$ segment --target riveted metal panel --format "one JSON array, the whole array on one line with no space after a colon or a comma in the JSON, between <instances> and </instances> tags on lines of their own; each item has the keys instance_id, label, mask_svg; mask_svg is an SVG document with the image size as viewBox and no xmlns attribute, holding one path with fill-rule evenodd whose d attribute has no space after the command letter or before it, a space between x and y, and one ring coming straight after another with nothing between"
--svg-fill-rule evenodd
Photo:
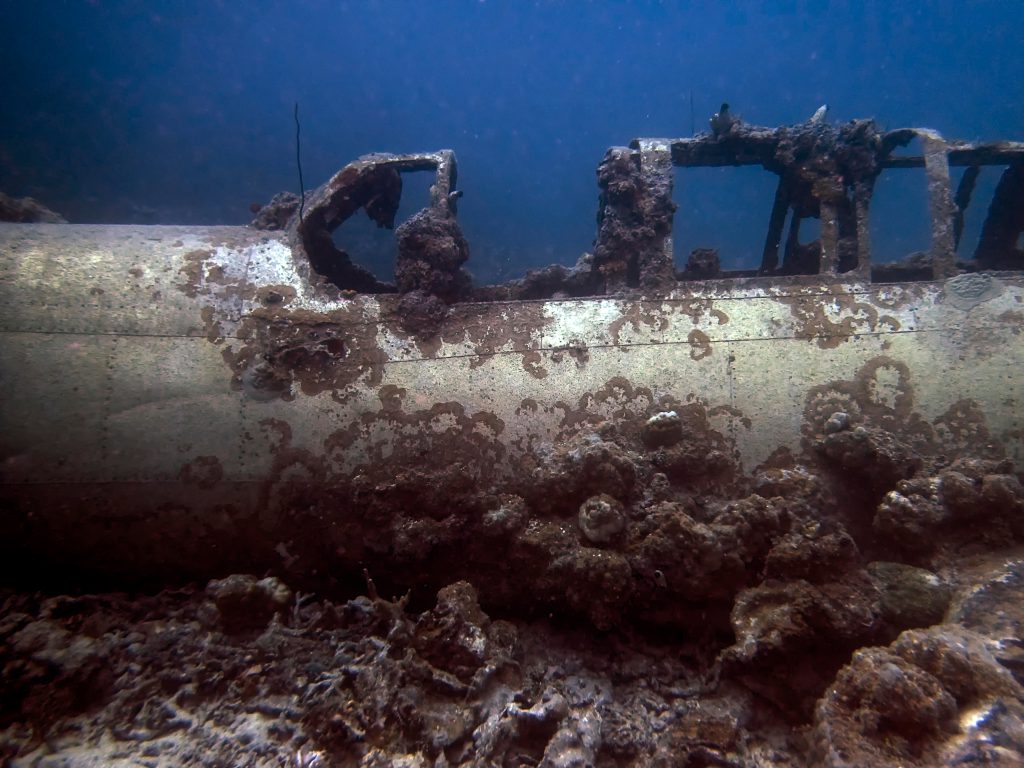
<instances>
[{"instance_id":1,"label":"riveted metal panel","mask_svg":"<svg viewBox=\"0 0 1024 768\"><path fill-rule=\"evenodd\" d=\"M244 479L240 457L241 395L226 385L219 349L203 337L118 337L109 362L108 404L105 418L104 441L105 457L103 481L164 482L195 478L197 482L218 482L222 479Z\"/></svg>"},{"instance_id":2,"label":"riveted metal panel","mask_svg":"<svg viewBox=\"0 0 1024 768\"><path fill-rule=\"evenodd\" d=\"M0 466L3 483L72 483L92 480L105 473L104 443L109 392L109 361L116 342L115 337L99 335L26 333L2 332L0 336Z\"/></svg>"}]
</instances>

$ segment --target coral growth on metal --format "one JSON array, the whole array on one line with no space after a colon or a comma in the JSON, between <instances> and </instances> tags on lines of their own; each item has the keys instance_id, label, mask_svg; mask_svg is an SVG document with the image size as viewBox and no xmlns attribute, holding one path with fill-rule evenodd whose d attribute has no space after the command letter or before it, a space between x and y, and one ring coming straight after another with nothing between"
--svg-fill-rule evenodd
<instances>
[{"instance_id":1,"label":"coral growth on metal","mask_svg":"<svg viewBox=\"0 0 1024 768\"><path fill-rule=\"evenodd\" d=\"M733 116L714 116L711 132L687 139L640 138L625 147L611 147L596 171L601 191L594 253L584 255L574 267L552 266L501 286L473 287L461 267L470 253L456 221L456 161L451 149L412 155L371 154L349 164L311 195L300 218L296 198L283 201L300 249L305 252L315 272L342 289L376 293L420 290L446 300L526 299L671 290L678 280L719 277L844 274L853 279L941 279L965 270L1022 268L1024 258L1018 243L1024 224L1024 145L1019 142L970 143L946 140L935 131L918 127L881 132L872 120L862 119L835 126L817 116L801 124L771 128L750 125ZM730 273L720 270L715 252L697 248L685 268L676 274L672 254L674 168L758 165L778 176L777 190L770 206L761 263L757 269ZM871 201L877 177L886 169L923 167L926 173L932 236L928 254L909 254L903 263L873 266L868 234ZM434 170L430 205L400 231L396 284L378 280L332 243L331 233L360 208L382 227L393 227L402 187L401 172ZM955 257L965 217L982 166L1005 166L972 257L958 264ZM799 243L801 223L810 218L821 220L821 236L812 243ZM254 225L275 228L282 222L276 204L261 212ZM896 154L915 139L921 140L922 155ZM966 168L954 193L951 184L950 167Z\"/></svg>"}]
</instances>

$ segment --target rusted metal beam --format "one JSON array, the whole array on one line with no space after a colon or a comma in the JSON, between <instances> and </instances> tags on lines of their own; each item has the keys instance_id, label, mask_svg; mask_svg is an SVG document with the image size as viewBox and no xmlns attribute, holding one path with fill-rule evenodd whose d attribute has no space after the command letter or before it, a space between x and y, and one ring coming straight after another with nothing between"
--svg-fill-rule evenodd
<instances>
[{"instance_id":1,"label":"rusted metal beam","mask_svg":"<svg viewBox=\"0 0 1024 768\"><path fill-rule=\"evenodd\" d=\"M870 241L870 204L874 187L875 179L864 179L854 184L854 195L857 257L857 265L850 276L869 281L871 277L871 265L872 261Z\"/></svg>"},{"instance_id":2,"label":"rusted metal beam","mask_svg":"<svg viewBox=\"0 0 1024 768\"><path fill-rule=\"evenodd\" d=\"M670 147L666 142L654 141L641 141L639 149L641 174L648 192L652 198L651 205L655 210L668 213L666 225L655 225L654 239L637 255L639 272L638 281L640 289L659 289L674 284L672 225L671 215L676 207L673 201L674 173Z\"/></svg>"},{"instance_id":3,"label":"rusted metal beam","mask_svg":"<svg viewBox=\"0 0 1024 768\"><path fill-rule=\"evenodd\" d=\"M778 254L787 215L790 203L784 180L780 179L776 189L763 251L761 267L759 271L761 275L773 273L778 268Z\"/></svg>"},{"instance_id":4,"label":"rusted metal beam","mask_svg":"<svg viewBox=\"0 0 1024 768\"><path fill-rule=\"evenodd\" d=\"M951 167L1007 165L1024 161L1024 142L1000 142L976 144L962 142L948 141L947 146L948 163ZM890 155L878 161L882 169L898 168L924 168L926 159L921 155ZM918 129L903 129L899 132L900 136Z\"/></svg>"},{"instance_id":5,"label":"rusted metal beam","mask_svg":"<svg viewBox=\"0 0 1024 768\"><path fill-rule=\"evenodd\" d=\"M946 142L937 132L927 129L919 129L917 133L924 147L925 167L928 181L929 203L932 236L930 253L932 261L933 274L936 279L943 279L956 274L954 225L953 221L955 209L953 204Z\"/></svg>"},{"instance_id":6,"label":"rusted metal beam","mask_svg":"<svg viewBox=\"0 0 1024 768\"><path fill-rule=\"evenodd\" d=\"M964 225L964 218L966 210L969 206L980 172L980 166L973 165L966 168L958 185L954 200L956 210L954 216L954 249L959 247Z\"/></svg>"},{"instance_id":7,"label":"rusted metal beam","mask_svg":"<svg viewBox=\"0 0 1024 768\"><path fill-rule=\"evenodd\" d=\"M839 257L838 253L839 231L838 212L835 205L828 201L821 201L820 208L821 234L820 240L821 246L821 257L820 274L833 276L838 274Z\"/></svg>"}]
</instances>

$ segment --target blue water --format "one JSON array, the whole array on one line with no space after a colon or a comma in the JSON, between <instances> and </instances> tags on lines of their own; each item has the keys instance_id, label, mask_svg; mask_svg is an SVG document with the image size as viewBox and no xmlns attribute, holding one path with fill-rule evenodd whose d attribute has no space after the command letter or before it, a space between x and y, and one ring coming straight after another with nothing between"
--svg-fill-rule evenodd
<instances>
[{"instance_id":1,"label":"blue water","mask_svg":"<svg viewBox=\"0 0 1024 768\"><path fill-rule=\"evenodd\" d=\"M471 244L471 269L479 282L515 277L531 266L574 262L594 238L597 190L594 171L606 148L640 136L684 136L701 129L723 99L750 122L768 125L799 122L827 101L834 121L873 116L884 126L923 125L962 139L1024 138L1024 2L701 2L526 2L522 0L418 0L381 2L102 1L0 2L0 191L35 196L74 221L173 223L245 223L250 205L286 188L297 191L293 105L299 101L305 181L313 187L363 152L455 149L460 163L460 220ZM773 176L755 169L724 169L677 176L676 248L681 259L692 246L718 246L727 266L749 266L758 260L774 186ZM881 179L873 238L880 261L927 247L923 174ZM411 183L409 210L425 199L424 184Z\"/></svg>"}]
</instances>

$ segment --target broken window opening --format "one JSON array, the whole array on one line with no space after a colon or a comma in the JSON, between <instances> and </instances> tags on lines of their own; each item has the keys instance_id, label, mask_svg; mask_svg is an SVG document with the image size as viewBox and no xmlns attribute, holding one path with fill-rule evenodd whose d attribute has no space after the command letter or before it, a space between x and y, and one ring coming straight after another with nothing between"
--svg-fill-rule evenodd
<instances>
[{"instance_id":1,"label":"broken window opening","mask_svg":"<svg viewBox=\"0 0 1024 768\"><path fill-rule=\"evenodd\" d=\"M784 236L776 243L764 246L766 252L771 248L777 248L779 263L775 270L762 269L759 274L798 275L812 275L819 274L821 270L822 233L823 229L819 211L790 208L787 213L783 230Z\"/></svg>"},{"instance_id":2,"label":"broken window opening","mask_svg":"<svg viewBox=\"0 0 1024 768\"><path fill-rule=\"evenodd\" d=\"M954 231L958 268L966 270L975 270L981 268L976 260L976 253L979 246L987 217L996 193L999 181L1010 165L967 165L961 169L957 169L954 200L956 208L954 224ZM1007 248L1021 250L1019 245L1006 242Z\"/></svg>"},{"instance_id":3,"label":"broken window opening","mask_svg":"<svg viewBox=\"0 0 1024 768\"><path fill-rule=\"evenodd\" d=\"M848 275L855 279L880 281L948 278L961 270L1024 268L1024 252L1018 247L1024 224L1024 144L1015 141L984 144L949 142L932 129L900 129L881 134L871 120L855 120L840 126L826 125L815 116L803 124L770 129L746 125L735 118L707 134L690 139L637 139L631 144L651 191L658 193L657 152L670 152L672 164L689 168L759 165L778 174L759 275L778 276L797 274ZM981 165L1005 165L984 220L974 258L957 263L956 254ZM879 263L872 266L871 233L881 231L871 216L873 206L875 214L895 208L899 222L896 252L876 248ZM819 220L818 247L807 247L800 227L808 220ZM891 203L873 193L882 174L886 174L881 186L902 185ZM912 250L906 235L920 232L919 249ZM916 216L905 207L915 197L922 202ZM923 169L924 176L908 180L905 169Z\"/></svg>"},{"instance_id":4,"label":"broken window opening","mask_svg":"<svg viewBox=\"0 0 1024 768\"><path fill-rule=\"evenodd\" d=\"M354 263L367 270L381 283L395 284L395 270L398 254L396 230L417 212L428 207L430 203L430 188L433 182L433 174L418 171L400 172L401 195L394 219L394 226L381 226L368 215L354 214L332 233L332 241L336 248L347 254Z\"/></svg>"},{"instance_id":5,"label":"broken window opening","mask_svg":"<svg viewBox=\"0 0 1024 768\"><path fill-rule=\"evenodd\" d=\"M1024 180L1024 158L1020 161L1002 168L994 187L973 255L973 262L978 269L1017 270L1024 268Z\"/></svg>"},{"instance_id":6,"label":"broken window opening","mask_svg":"<svg viewBox=\"0 0 1024 768\"><path fill-rule=\"evenodd\" d=\"M921 139L915 136L890 157L890 161L899 165L883 169L875 182L871 204L870 233L873 265L876 276L884 280L890 277L901 280L931 280L931 231L928 180L923 161L924 151Z\"/></svg>"},{"instance_id":7,"label":"broken window opening","mask_svg":"<svg viewBox=\"0 0 1024 768\"><path fill-rule=\"evenodd\" d=\"M364 156L344 167L322 186L312 192L303 213L293 224L299 248L315 273L342 290L370 293L421 292L446 303L468 298L471 286L469 275L461 266L468 258L468 246L456 219L457 201L461 194L455 188L457 177L455 155L450 149L412 155L373 154ZM417 171L434 171L429 206L414 214L395 231L399 246L395 263L395 283L381 282L367 269L355 263L349 254L335 245L333 233L361 209L380 227L394 229L402 198L402 174Z\"/></svg>"},{"instance_id":8,"label":"broken window opening","mask_svg":"<svg viewBox=\"0 0 1024 768\"><path fill-rule=\"evenodd\" d=\"M802 246L806 246L820 241L821 233L821 220L817 217L810 217L800 220L798 243Z\"/></svg>"},{"instance_id":9,"label":"broken window opening","mask_svg":"<svg viewBox=\"0 0 1024 768\"><path fill-rule=\"evenodd\" d=\"M880 164L884 168L904 168L923 167L926 172L931 230L930 260L933 280L950 277L959 271L1024 269L1024 252L1016 247L1017 238L1024 227L1024 144L1017 142L1000 142L977 144L944 140L937 132L927 129L898 129L883 136L883 156ZM973 257L967 257L961 247L966 223L978 196L976 189L981 170L986 166L1002 167L982 223ZM906 156L892 152L894 148L908 144L914 136L921 138L922 154Z\"/></svg>"},{"instance_id":10,"label":"broken window opening","mask_svg":"<svg viewBox=\"0 0 1024 768\"><path fill-rule=\"evenodd\" d=\"M817 114L803 124L772 129L747 125L731 115L726 124L712 120L713 132L688 139L637 139L630 144L641 167L639 176L646 182L649 197L656 197L664 188L662 167L667 161L678 167L701 168L760 166L777 176L757 275L771 276L855 273L854 277L867 278L871 262L868 247L868 208L877 165L878 132L871 120L854 121L839 127L829 125ZM802 243L801 224L808 219L818 219L816 243ZM635 197L633 217L641 219L650 202ZM660 250L654 242L643 257L650 261ZM628 240L623 234L615 232L616 239ZM707 252L697 252L694 257L703 257ZM619 219L629 219L622 212Z\"/></svg>"},{"instance_id":11,"label":"broken window opening","mask_svg":"<svg viewBox=\"0 0 1024 768\"><path fill-rule=\"evenodd\" d=\"M954 247L956 251L958 266L965 258L966 249L965 244L977 240L980 229L975 233L971 224L980 222L976 215L978 205L971 207L970 203L986 195L983 190L986 185L981 179L983 175L989 178L988 170L975 165L957 169L951 169L951 178L952 188L956 190L954 196ZM991 197L991 190L986 197Z\"/></svg>"},{"instance_id":12,"label":"broken window opening","mask_svg":"<svg viewBox=\"0 0 1024 768\"><path fill-rule=\"evenodd\" d=\"M736 277L756 275L761 262L764 225L769 212L765 207L765 199L770 200L777 184L777 177L758 166L736 168L716 167L688 167L675 169L673 197L676 207L673 222L673 255L678 279L687 280L714 277Z\"/></svg>"}]
</instances>

